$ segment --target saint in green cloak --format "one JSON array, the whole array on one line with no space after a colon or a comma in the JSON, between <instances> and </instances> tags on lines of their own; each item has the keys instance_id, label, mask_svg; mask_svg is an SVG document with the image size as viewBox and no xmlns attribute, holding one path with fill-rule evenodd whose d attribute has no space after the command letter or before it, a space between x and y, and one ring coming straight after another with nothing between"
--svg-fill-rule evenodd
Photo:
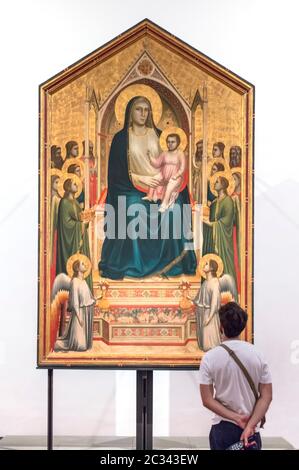
<instances>
[{"instance_id":1,"label":"saint in green cloak","mask_svg":"<svg viewBox=\"0 0 299 470\"><path fill-rule=\"evenodd\" d=\"M57 227L57 252L56 275L60 273L68 273L66 268L68 259L77 252L79 252L85 255L90 259L90 254L88 236L87 230L88 226L87 222L82 222L80 216L82 210L74 195L78 192L78 187L76 181L70 177L71 178L66 179L63 186L65 193L59 205ZM92 291L92 277L91 274L85 280Z\"/></svg>"},{"instance_id":2,"label":"saint in green cloak","mask_svg":"<svg viewBox=\"0 0 299 470\"><path fill-rule=\"evenodd\" d=\"M225 177L220 176L216 179L215 188L218 194L217 199L212 202L210 209L210 215L209 220L204 220L203 233L203 256L208 253L215 253L222 259L224 267L224 273L230 274L234 279L237 286L237 279L234 262L233 228L235 219L235 212L233 199L227 194L227 190L229 183Z\"/></svg>"}]
</instances>

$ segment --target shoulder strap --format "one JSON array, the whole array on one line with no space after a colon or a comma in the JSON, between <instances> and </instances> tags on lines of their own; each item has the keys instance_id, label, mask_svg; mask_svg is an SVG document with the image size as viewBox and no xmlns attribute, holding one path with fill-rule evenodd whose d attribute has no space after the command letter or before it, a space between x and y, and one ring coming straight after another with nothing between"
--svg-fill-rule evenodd
<instances>
[{"instance_id":1,"label":"shoulder strap","mask_svg":"<svg viewBox=\"0 0 299 470\"><path fill-rule=\"evenodd\" d=\"M240 368L244 374L246 378L255 397L256 402L257 401L259 397L259 395L256 389L254 382L246 368L239 358L237 356L234 351L227 346L222 343L218 346L220 346L225 349ZM261 421L261 426L262 428L266 420L264 416Z\"/></svg>"}]
</instances>

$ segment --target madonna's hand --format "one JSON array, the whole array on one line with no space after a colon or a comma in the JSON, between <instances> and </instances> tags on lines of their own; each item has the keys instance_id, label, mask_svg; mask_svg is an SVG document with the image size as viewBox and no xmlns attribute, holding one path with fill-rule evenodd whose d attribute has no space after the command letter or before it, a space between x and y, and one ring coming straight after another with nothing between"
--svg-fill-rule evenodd
<instances>
[{"instance_id":1,"label":"madonna's hand","mask_svg":"<svg viewBox=\"0 0 299 470\"><path fill-rule=\"evenodd\" d=\"M156 188L160 183L159 179L157 177L151 176L139 176L139 178L140 182L151 188Z\"/></svg>"}]
</instances>

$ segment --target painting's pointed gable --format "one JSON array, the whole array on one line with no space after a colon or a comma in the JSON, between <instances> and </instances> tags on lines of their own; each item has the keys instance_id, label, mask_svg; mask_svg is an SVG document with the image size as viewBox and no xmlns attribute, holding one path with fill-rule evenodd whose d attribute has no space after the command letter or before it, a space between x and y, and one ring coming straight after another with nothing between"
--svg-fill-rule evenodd
<instances>
[{"instance_id":1,"label":"painting's pointed gable","mask_svg":"<svg viewBox=\"0 0 299 470\"><path fill-rule=\"evenodd\" d=\"M241 94L243 94L252 89L253 85L211 59L172 34L165 30L148 19L142 21L78 61L42 84L41 87L51 93L57 90L96 67L99 63L103 63L117 53L141 40L145 41L144 44L146 50L146 40L150 39L161 45L189 62L209 75L222 82Z\"/></svg>"}]
</instances>

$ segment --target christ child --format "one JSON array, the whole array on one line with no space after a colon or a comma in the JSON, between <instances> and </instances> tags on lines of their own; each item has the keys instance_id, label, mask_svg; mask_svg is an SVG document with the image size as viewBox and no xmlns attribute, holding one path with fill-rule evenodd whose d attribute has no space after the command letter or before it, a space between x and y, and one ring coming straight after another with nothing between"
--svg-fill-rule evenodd
<instances>
[{"instance_id":1,"label":"christ child","mask_svg":"<svg viewBox=\"0 0 299 470\"><path fill-rule=\"evenodd\" d=\"M154 188L149 189L146 196L142 199L153 201L161 200L162 201L158 212L164 212L174 203L178 196L180 188L182 184L186 167L186 159L183 151L179 149L181 141L180 136L175 133L168 135L166 140L168 151L163 152L156 158L152 157L149 151L148 151L147 155L152 166L160 171L155 176L155 178L159 179L159 184Z\"/></svg>"}]
</instances>

